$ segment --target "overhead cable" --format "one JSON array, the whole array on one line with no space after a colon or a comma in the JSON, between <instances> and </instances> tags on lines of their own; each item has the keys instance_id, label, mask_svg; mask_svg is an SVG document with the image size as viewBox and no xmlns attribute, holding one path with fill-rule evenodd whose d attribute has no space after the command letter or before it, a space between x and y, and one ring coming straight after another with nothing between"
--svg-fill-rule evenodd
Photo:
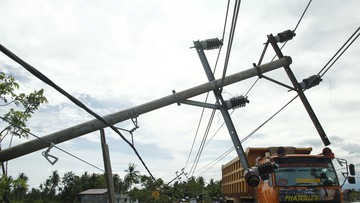
<instances>
[{"instance_id":1,"label":"overhead cable","mask_svg":"<svg viewBox=\"0 0 360 203\"><path fill-rule=\"evenodd\" d=\"M295 97L294 97L282 107L270 117L265 121L258 127L242 139L241 142L242 143L244 142L252 136L253 134L267 123L279 113L286 107L295 100L298 96L297 94ZM225 152L219 157L214 161L209 164L207 164L211 166L205 171L207 171L208 170L217 163L224 158L231 152L236 148L233 147L231 148ZM212 163L214 164L211 164Z\"/></svg>"},{"instance_id":2,"label":"overhead cable","mask_svg":"<svg viewBox=\"0 0 360 203\"><path fill-rule=\"evenodd\" d=\"M195 158L195 160L189 173L190 176L193 176L194 172L195 172L196 168L201 156L204 146L206 142L206 140L210 131L211 127L215 114L216 110L214 108L213 110L209 120L207 127L205 131L205 133L201 142L199 149Z\"/></svg>"},{"instance_id":3,"label":"overhead cable","mask_svg":"<svg viewBox=\"0 0 360 203\"><path fill-rule=\"evenodd\" d=\"M222 77L222 81L220 87L220 92L222 91L227 70L229 60L232 46L233 41L234 37L237 20L240 8L241 0L236 0L235 2L233 15L232 22L230 30L229 39L227 49L224 66Z\"/></svg>"},{"instance_id":4,"label":"overhead cable","mask_svg":"<svg viewBox=\"0 0 360 203\"><path fill-rule=\"evenodd\" d=\"M183 168L185 169L187 166L192 153L195 142L197 138L197 137L203 117L205 109L206 108L203 108L201 113L197 128L192 144L187 160L185 165ZM230 0L228 0L224 23L223 31L222 36L222 40L224 39L225 35L226 28L227 24L228 14L230 2ZM219 59L222 48L222 46L220 46L217 57L215 65L213 72L213 74L215 74ZM208 100L209 94L209 92L207 92L205 100L205 104Z\"/></svg>"},{"instance_id":5,"label":"overhead cable","mask_svg":"<svg viewBox=\"0 0 360 203\"><path fill-rule=\"evenodd\" d=\"M227 67L230 55L231 49L235 31L237 19L239 11L241 1L240 0L236 0L234 7L234 9L231 27L230 30L229 39L228 43L226 56L223 74L222 80L222 84L220 86L220 93L222 90L224 82L224 78L226 74ZM228 4L227 9L225 22L223 32L223 39L224 39L227 21L228 10L229 8L229 2L231 1L228 1ZM212 120L210 118L208 125L208 127L212 125L211 124ZM216 63L217 64L220 53L222 47L221 46L219 52L218 57ZM196 167L194 168L192 168L192 173L194 173ZM208 135L209 132L205 132L205 133L204 137ZM197 162L200 160L194 161L195 165L197 165ZM203 146L199 148L202 152L202 148L205 146ZM216 69L216 65L214 71L214 73ZM206 143L202 143L202 145L203 145ZM200 158L199 156L198 160Z\"/></svg>"},{"instance_id":6,"label":"overhead cable","mask_svg":"<svg viewBox=\"0 0 360 203\"><path fill-rule=\"evenodd\" d=\"M312 1L313 0L309 0L309 1L301 16L296 25L293 31L294 32L296 31L299 25L308 9ZM286 45L288 41L285 41L281 47L280 48L281 51L285 45ZM271 61L273 61L276 57L276 55L275 55Z\"/></svg>"},{"instance_id":7,"label":"overhead cable","mask_svg":"<svg viewBox=\"0 0 360 203\"><path fill-rule=\"evenodd\" d=\"M325 65L319 72L318 75L320 75L322 77L334 64L342 55L353 43L359 36L360 34L359 32L356 36L347 46L340 54L332 63L331 62L339 53L345 46L355 35L360 29L360 27L359 26L356 30L349 38L341 47L334 55ZM327 67L330 63L332 64L328 67ZM325 69L326 68L326 71Z\"/></svg>"},{"instance_id":8,"label":"overhead cable","mask_svg":"<svg viewBox=\"0 0 360 203\"><path fill-rule=\"evenodd\" d=\"M0 51L2 52L10 58L22 66L32 74L42 81L44 82L55 89L66 97L75 104L90 114L94 116L94 117L108 126L114 131L132 148L136 155L151 177L155 180L156 180L148 168L138 152L134 146L122 135L118 129L106 120L97 114L87 107L87 106L57 85L39 71L23 60L17 56L9 50L0 44Z\"/></svg>"},{"instance_id":9,"label":"overhead cable","mask_svg":"<svg viewBox=\"0 0 360 203\"><path fill-rule=\"evenodd\" d=\"M244 138L241 142L245 141L247 139L253 135L253 134L270 120L284 108L297 98L297 96L296 96L292 99L283 107L268 119L257 128ZM296 25L294 29L294 33L296 31L305 14L309 7L312 1L313 0L310 0L307 5L301 16ZM255 85L259 79L258 77L256 80L249 89L246 93L245 96L249 94L249 93ZM208 141L205 146L209 143L220 129L224 124L224 122ZM226 73L226 69L224 68L223 78L224 78ZM258 65L261 65L262 57L261 57L259 61ZM286 41L281 48L282 49L285 45L287 41ZM235 6L234 13L235 14L236 7L237 3ZM223 158L227 156L229 154L225 152L226 155ZM229 42L231 38L229 35ZM272 61L274 60L276 56L272 59ZM232 16L234 21L234 17L235 15ZM226 60L225 63L226 64L227 64ZM234 111L230 113L232 114ZM215 165L218 161L214 164ZM237 5L240 6L240 5L241 4ZM220 158L219 162L221 160ZM241 2L236 2L239 3ZM221 87L223 86L222 84ZM213 165L210 167L211 168ZM234 149L233 147L232 149ZM238 10L237 11L238 13ZM236 15L237 16L237 13ZM236 26L236 23L235 24ZM229 48L229 45L228 46Z\"/></svg>"},{"instance_id":10,"label":"overhead cable","mask_svg":"<svg viewBox=\"0 0 360 203\"><path fill-rule=\"evenodd\" d=\"M94 165L87 161L86 161L71 153L66 151L59 147L55 145L53 147L75 158L76 159L97 169L104 172L104 170ZM51 144L51 143L40 137L30 132L29 133L29 134L38 139L42 141L50 146ZM0 116L1 119L20 129L24 129L21 126L17 125L14 123L13 123L5 118Z\"/></svg>"}]
</instances>

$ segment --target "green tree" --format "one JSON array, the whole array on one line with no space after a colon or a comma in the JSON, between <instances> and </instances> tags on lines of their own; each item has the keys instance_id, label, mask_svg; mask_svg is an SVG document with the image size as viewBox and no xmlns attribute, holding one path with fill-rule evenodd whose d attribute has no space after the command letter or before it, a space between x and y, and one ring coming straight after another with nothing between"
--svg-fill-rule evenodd
<instances>
[{"instance_id":1,"label":"green tree","mask_svg":"<svg viewBox=\"0 0 360 203\"><path fill-rule=\"evenodd\" d=\"M63 200L65 202L70 202L75 199L76 199L76 195L78 194L79 190L77 189L79 185L79 177L77 176L72 172L68 172L66 173L65 173L61 180L61 183L62 187L60 191L60 196L62 201Z\"/></svg>"},{"instance_id":2,"label":"green tree","mask_svg":"<svg viewBox=\"0 0 360 203\"><path fill-rule=\"evenodd\" d=\"M18 178L14 180L12 184L13 188L13 192L16 199L16 200L20 200L24 198L28 188L28 184L27 183L29 179L28 178L24 173L20 173L18 176Z\"/></svg>"},{"instance_id":3,"label":"green tree","mask_svg":"<svg viewBox=\"0 0 360 203\"><path fill-rule=\"evenodd\" d=\"M12 182L12 178L7 176L6 173L5 175L4 173L0 179L0 202L6 202L4 203L10 202L10 194L11 190L10 186Z\"/></svg>"},{"instance_id":4,"label":"green tree","mask_svg":"<svg viewBox=\"0 0 360 203\"><path fill-rule=\"evenodd\" d=\"M48 102L45 96L43 96L44 92L43 89L33 92L29 94L21 93L15 93L19 88L18 84L13 76L0 72L0 105L8 107L9 109L5 114L0 117L8 125L5 125L4 129L0 131L0 151L1 149L1 143L8 135L11 136L10 141L10 146L12 141L13 137L27 138L31 130L26 127L26 123L35 111L39 108L40 104ZM3 174L7 174L7 168L2 165Z\"/></svg>"},{"instance_id":5,"label":"green tree","mask_svg":"<svg viewBox=\"0 0 360 203\"><path fill-rule=\"evenodd\" d=\"M206 187L205 189L206 191L207 197L210 199L217 199L221 197L222 195L221 184L221 180L217 181L215 181L212 179L210 179L209 183Z\"/></svg>"},{"instance_id":6,"label":"green tree","mask_svg":"<svg viewBox=\"0 0 360 203\"><path fill-rule=\"evenodd\" d=\"M50 194L54 196L55 196L56 192L57 187L58 188L60 181L60 177L57 170L56 170L51 173L53 174L49 176L49 181L51 186L50 189Z\"/></svg>"},{"instance_id":7,"label":"green tree","mask_svg":"<svg viewBox=\"0 0 360 203\"><path fill-rule=\"evenodd\" d=\"M31 117L33 113L38 109L40 105L47 102L43 89L39 90L35 90L34 92L28 94L22 93L18 93L19 88L19 84L16 82L14 77L10 75L6 75L4 72L0 72L0 105L5 113L2 115L0 115L1 120L5 122L0 123L1 127L5 127L0 131L0 152L2 148L2 143L5 138L9 137L9 147L11 146L14 137L23 138L28 138L30 133L30 129L26 127L26 123ZM2 170L2 176L5 177L0 179L0 185L8 184L5 188L9 188L13 180L7 177L8 168L6 163L0 163ZM9 196L5 197L2 196L3 199L7 199L11 200ZM8 195L9 193L3 191L2 195ZM22 185L18 182L15 182L17 186ZM7 107L8 109L3 108Z\"/></svg>"},{"instance_id":8,"label":"green tree","mask_svg":"<svg viewBox=\"0 0 360 203\"><path fill-rule=\"evenodd\" d=\"M129 163L128 167L129 168L123 171L127 172L127 173L124 178L125 186L126 184L127 189L130 189L133 184L135 184L139 183L140 176L140 172L136 170L136 165L133 163Z\"/></svg>"},{"instance_id":9,"label":"green tree","mask_svg":"<svg viewBox=\"0 0 360 203\"><path fill-rule=\"evenodd\" d=\"M113 181L114 185L115 193L123 194L125 193L127 189L125 183L120 177L118 174L114 174L113 177Z\"/></svg>"}]
</instances>

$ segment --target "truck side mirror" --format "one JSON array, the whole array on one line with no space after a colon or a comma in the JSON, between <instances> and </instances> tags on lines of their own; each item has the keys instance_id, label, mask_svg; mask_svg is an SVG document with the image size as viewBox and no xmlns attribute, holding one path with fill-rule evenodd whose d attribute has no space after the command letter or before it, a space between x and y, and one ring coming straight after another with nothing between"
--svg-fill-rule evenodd
<instances>
[{"instance_id":1,"label":"truck side mirror","mask_svg":"<svg viewBox=\"0 0 360 203\"><path fill-rule=\"evenodd\" d=\"M350 174L354 176L355 174L355 168L354 164L350 164L349 167Z\"/></svg>"},{"instance_id":2,"label":"truck side mirror","mask_svg":"<svg viewBox=\"0 0 360 203\"><path fill-rule=\"evenodd\" d=\"M348 179L349 184L355 184L356 182L355 177L351 176L349 176Z\"/></svg>"}]
</instances>

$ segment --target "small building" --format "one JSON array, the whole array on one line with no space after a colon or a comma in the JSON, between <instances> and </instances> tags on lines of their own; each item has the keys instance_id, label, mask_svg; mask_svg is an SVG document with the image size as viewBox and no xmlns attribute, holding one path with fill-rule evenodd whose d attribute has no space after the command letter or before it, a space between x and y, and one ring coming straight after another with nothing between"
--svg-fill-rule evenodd
<instances>
[{"instance_id":1,"label":"small building","mask_svg":"<svg viewBox=\"0 0 360 203\"><path fill-rule=\"evenodd\" d=\"M80 196L81 203L109 203L109 197L108 199L107 189L90 189L79 193L78 195ZM138 200L131 200L129 196L125 194L115 194L115 197L116 203L138 203Z\"/></svg>"},{"instance_id":2,"label":"small building","mask_svg":"<svg viewBox=\"0 0 360 203\"><path fill-rule=\"evenodd\" d=\"M108 201L107 189L90 189L79 193L80 197L81 203L107 203Z\"/></svg>"}]
</instances>

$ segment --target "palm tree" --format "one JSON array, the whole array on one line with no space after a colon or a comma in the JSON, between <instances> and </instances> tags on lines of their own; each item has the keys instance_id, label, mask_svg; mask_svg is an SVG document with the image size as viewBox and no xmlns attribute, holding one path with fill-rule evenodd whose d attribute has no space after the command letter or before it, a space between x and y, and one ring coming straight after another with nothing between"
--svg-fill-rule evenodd
<instances>
[{"instance_id":1,"label":"palm tree","mask_svg":"<svg viewBox=\"0 0 360 203\"><path fill-rule=\"evenodd\" d=\"M113 175L113 179L115 191L115 193L118 193L123 194L127 189L124 182L120 177L118 174L114 174L116 175Z\"/></svg>"},{"instance_id":2,"label":"palm tree","mask_svg":"<svg viewBox=\"0 0 360 203\"><path fill-rule=\"evenodd\" d=\"M15 193L17 200L19 200L23 198L27 191L28 187L27 183L29 179L25 174L26 173L21 173L17 176L19 177L14 181L13 185L14 189L14 193Z\"/></svg>"},{"instance_id":3,"label":"palm tree","mask_svg":"<svg viewBox=\"0 0 360 203\"><path fill-rule=\"evenodd\" d=\"M49 179L47 179L46 184L47 185L51 188L49 188L49 193L50 199L53 199L55 197L56 193L56 189L59 185L60 181L60 177L57 170L56 170L51 173L53 174L49 176Z\"/></svg>"},{"instance_id":4,"label":"palm tree","mask_svg":"<svg viewBox=\"0 0 360 203\"><path fill-rule=\"evenodd\" d=\"M123 171L127 172L127 173L124 178L125 186L126 184L127 189L130 189L133 184L135 184L139 183L140 176L140 172L136 170L135 171L136 165L133 163L129 163L128 169L127 169Z\"/></svg>"}]
</instances>

